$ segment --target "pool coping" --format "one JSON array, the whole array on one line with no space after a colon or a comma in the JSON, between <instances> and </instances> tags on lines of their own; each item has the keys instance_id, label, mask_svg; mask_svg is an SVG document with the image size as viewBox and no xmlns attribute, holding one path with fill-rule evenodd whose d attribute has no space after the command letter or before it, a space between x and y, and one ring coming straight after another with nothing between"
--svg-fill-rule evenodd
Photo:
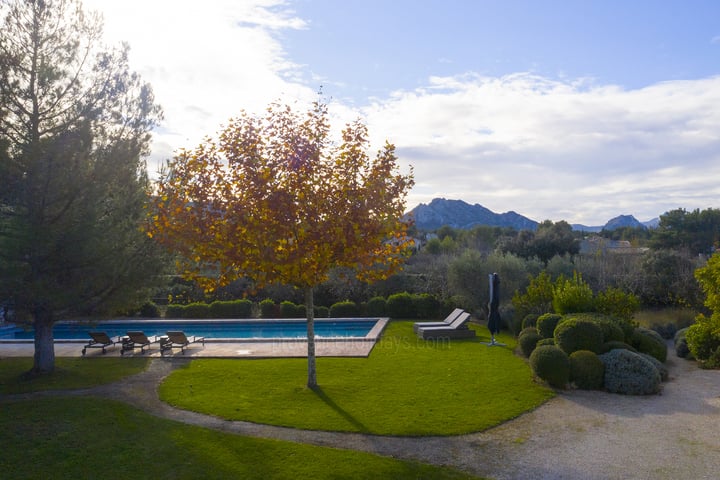
<instances>
[{"instance_id":1,"label":"pool coping","mask_svg":"<svg viewBox=\"0 0 720 480\"><path fill-rule=\"evenodd\" d=\"M124 357L204 358L307 358L307 338L286 338L270 339L248 338L228 339L205 339L205 345L192 344L182 352L178 350L161 354L158 344L154 344L144 352L126 352ZM386 317L369 317L377 318L377 322L366 336L353 338L341 337L315 337L316 357L368 357L390 320ZM0 339L0 358L9 357L32 356L34 349L34 339ZM82 356L82 346L88 343L88 340L60 339L55 341L55 357L75 357ZM120 346L106 348L106 355L99 349L88 349L85 358L109 356L120 356ZM304 323L306 319L269 319L264 321L282 321L293 320ZM316 321L351 320L360 318L339 318L337 319L316 319Z\"/></svg>"}]
</instances>

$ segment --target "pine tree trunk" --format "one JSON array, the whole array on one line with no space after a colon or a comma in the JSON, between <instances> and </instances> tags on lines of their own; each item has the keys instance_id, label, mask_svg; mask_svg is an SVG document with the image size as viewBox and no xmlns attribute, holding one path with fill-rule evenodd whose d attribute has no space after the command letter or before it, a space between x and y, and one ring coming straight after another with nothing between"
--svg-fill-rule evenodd
<instances>
[{"instance_id":1,"label":"pine tree trunk","mask_svg":"<svg viewBox=\"0 0 720 480\"><path fill-rule=\"evenodd\" d=\"M317 387L317 374L316 369L315 346L314 319L314 303L313 288L307 287L305 291L305 300L307 324L308 360L308 370L307 387L312 389Z\"/></svg>"},{"instance_id":2,"label":"pine tree trunk","mask_svg":"<svg viewBox=\"0 0 720 480\"><path fill-rule=\"evenodd\" d=\"M54 370L55 362L53 324L52 318L45 313L39 313L35 315L34 328L35 331L34 336L34 363L31 372L32 375L38 375L52 373Z\"/></svg>"}]
</instances>

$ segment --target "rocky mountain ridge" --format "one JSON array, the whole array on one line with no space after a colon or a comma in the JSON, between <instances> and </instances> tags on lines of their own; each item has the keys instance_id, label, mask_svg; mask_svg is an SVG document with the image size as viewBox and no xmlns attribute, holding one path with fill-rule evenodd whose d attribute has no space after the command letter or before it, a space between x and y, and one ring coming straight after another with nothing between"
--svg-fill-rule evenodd
<instances>
[{"instance_id":1,"label":"rocky mountain ridge","mask_svg":"<svg viewBox=\"0 0 720 480\"><path fill-rule=\"evenodd\" d=\"M411 216L417 228L424 231L431 231L446 225L456 228L468 229L478 225L509 227L519 230L535 230L539 223L536 221L512 211L501 213L495 213L479 204L472 205L460 200L452 200L441 198L435 198L428 204L420 204L408 212L405 216ZM609 230L625 227L637 228L638 227L653 228L657 226L658 219L654 219L644 223L639 221L632 215L621 215L609 220L604 226L587 226L580 224L571 224L574 230L590 232L598 232L604 229Z\"/></svg>"}]
</instances>

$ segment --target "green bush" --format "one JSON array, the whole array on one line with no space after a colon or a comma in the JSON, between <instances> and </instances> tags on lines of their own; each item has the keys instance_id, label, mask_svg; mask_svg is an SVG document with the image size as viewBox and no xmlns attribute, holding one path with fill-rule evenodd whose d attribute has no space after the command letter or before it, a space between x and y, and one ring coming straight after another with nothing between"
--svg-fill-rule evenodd
<instances>
[{"instance_id":1,"label":"green bush","mask_svg":"<svg viewBox=\"0 0 720 480\"><path fill-rule=\"evenodd\" d=\"M604 317L595 319L595 323L601 328L603 335L603 342L605 343L615 341L623 342L626 340L624 331L619 325L619 324L608 317Z\"/></svg>"},{"instance_id":2,"label":"green bush","mask_svg":"<svg viewBox=\"0 0 720 480\"><path fill-rule=\"evenodd\" d=\"M669 377L669 370L666 365L661 362L651 355L643 353L638 353L641 355L652 363L658 371L661 377L661 381L667 381Z\"/></svg>"},{"instance_id":3,"label":"green bush","mask_svg":"<svg viewBox=\"0 0 720 480\"><path fill-rule=\"evenodd\" d=\"M587 390L597 390L602 388L604 381L604 374L605 366L598 356L593 352L586 350L579 350L574 352L569 356L570 368L570 381L574 383L577 388Z\"/></svg>"},{"instance_id":4,"label":"green bush","mask_svg":"<svg viewBox=\"0 0 720 480\"><path fill-rule=\"evenodd\" d=\"M337 318L358 317L360 313L358 305L354 301L345 300L347 301L338 302L334 304L330 307L329 313L331 318Z\"/></svg>"},{"instance_id":5,"label":"green bush","mask_svg":"<svg viewBox=\"0 0 720 480\"><path fill-rule=\"evenodd\" d=\"M642 395L658 393L660 389L661 375L651 361L639 354L623 349L616 349L598 356L605 366L604 385L607 390L613 393L633 395Z\"/></svg>"},{"instance_id":6,"label":"green bush","mask_svg":"<svg viewBox=\"0 0 720 480\"><path fill-rule=\"evenodd\" d=\"M534 327L528 327L522 331L518 338L518 343L525 357L530 357L531 354L536 347L537 342L542 339Z\"/></svg>"},{"instance_id":7,"label":"green bush","mask_svg":"<svg viewBox=\"0 0 720 480\"><path fill-rule=\"evenodd\" d=\"M307 309L306 305L302 304L295 304L294 318L307 318Z\"/></svg>"},{"instance_id":8,"label":"green bush","mask_svg":"<svg viewBox=\"0 0 720 480\"><path fill-rule=\"evenodd\" d=\"M523 318L530 313L540 314L552 311L553 293L553 283L550 276L547 272L543 271L537 277L531 278L529 284L526 288L524 293L521 294L519 290L516 290L512 298L512 304L520 317Z\"/></svg>"},{"instance_id":9,"label":"green bush","mask_svg":"<svg viewBox=\"0 0 720 480\"><path fill-rule=\"evenodd\" d=\"M537 329L534 327L526 327L522 329L518 335L518 337L519 337L527 333L538 333Z\"/></svg>"},{"instance_id":10,"label":"green bush","mask_svg":"<svg viewBox=\"0 0 720 480\"><path fill-rule=\"evenodd\" d=\"M286 300L281 302L279 312L281 318L297 318L297 307L295 303Z\"/></svg>"},{"instance_id":11,"label":"green bush","mask_svg":"<svg viewBox=\"0 0 720 480\"><path fill-rule=\"evenodd\" d=\"M411 294L405 292L394 294L388 297L386 306L388 315L394 319L412 319L416 318L415 305Z\"/></svg>"},{"instance_id":12,"label":"green bush","mask_svg":"<svg viewBox=\"0 0 720 480\"><path fill-rule=\"evenodd\" d=\"M155 303L151 302L147 302L141 306L139 313L141 317L146 318L158 318L161 316L159 307Z\"/></svg>"},{"instance_id":13,"label":"green bush","mask_svg":"<svg viewBox=\"0 0 720 480\"><path fill-rule=\"evenodd\" d=\"M665 362L667 358L667 346L665 340L656 332L646 328L640 327L635 329L632 339L632 346L638 350L638 352L650 354L661 362Z\"/></svg>"},{"instance_id":14,"label":"green bush","mask_svg":"<svg viewBox=\"0 0 720 480\"><path fill-rule=\"evenodd\" d=\"M314 310L314 314L315 318L328 318L329 316L329 308L324 306L315 306Z\"/></svg>"},{"instance_id":15,"label":"green bush","mask_svg":"<svg viewBox=\"0 0 720 480\"><path fill-rule=\"evenodd\" d=\"M441 302L434 296L426 293L420 294L412 295L412 299L414 304L415 318L423 319L438 318L441 307Z\"/></svg>"},{"instance_id":16,"label":"green bush","mask_svg":"<svg viewBox=\"0 0 720 480\"><path fill-rule=\"evenodd\" d=\"M381 317L387 315L387 302L385 298L380 296L376 296L367 301L367 312L368 316L373 317Z\"/></svg>"},{"instance_id":17,"label":"green bush","mask_svg":"<svg viewBox=\"0 0 720 480\"><path fill-rule=\"evenodd\" d=\"M554 335L555 343L568 355L579 350L588 350L598 353L603 343L603 336L601 328L593 321L582 318L578 318L568 315L560 321L555 329Z\"/></svg>"},{"instance_id":18,"label":"green bush","mask_svg":"<svg viewBox=\"0 0 720 480\"><path fill-rule=\"evenodd\" d=\"M564 315L569 313L590 312L595 311L595 299L591 288L582 278L580 274L575 273L572 280L568 279L560 279L557 281L553 291L553 309L556 313Z\"/></svg>"},{"instance_id":19,"label":"green bush","mask_svg":"<svg viewBox=\"0 0 720 480\"><path fill-rule=\"evenodd\" d=\"M238 299L240 300L224 301L214 301L209 306L211 318L236 319L239 318L250 318L252 315L252 309L253 305L251 301L247 299Z\"/></svg>"},{"instance_id":20,"label":"green bush","mask_svg":"<svg viewBox=\"0 0 720 480\"><path fill-rule=\"evenodd\" d=\"M531 327L535 328L539 315L537 314L532 313L525 315L525 316L522 321L521 328L524 329Z\"/></svg>"},{"instance_id":21,"label":"green bush","mask_svg":"<svg viewBox=\"0 0 720 480\"><path fill-rule=\"evenodd\" d=\"M183 313L183 318L194 319L205 319L210 318L210 311L208 303L194 302L184 306Z\"/></svg>"},{"instance_id":22,"label":"green bush","mask_svg":"<svg viewBox=\"0 0 720 480\"><path fill-rule=\"evenodd\" d=\"M530 356L529 361L531 367L535 375L545 381L554 388L564 388L569 381L570 371L570 365L568 356L564 351L555 346L542 346L536 348Z\"/></svg>"},{"instance_id":23,"label":"green bush","mask_svg":"<svg viewBox=\"0 0 720 480\"><path fill-rule=\"evenodd\" d=\"M261 318L275 318L279 316L279 308L272 299L266 298L259 303L260 314Z\"/></svg>"},{"instance_id":24,"label":"green bush","mask_svg":"<svg viewBox=\"0 0 720 480\"><path fill-rule=\"evenodd\" d=\"M545 345L556 346L554 339L555 338L542 338L537 342L536 347Z\"/></svg>"},{"instance_id":25,"label":"green bush","mask_svg":"<svg viewBox=\"0 0 720 480\"><path fill-rule=\"evenodd\" d=\"M651 329L655 331L664 339L670 339L674 338L674 337L677 332L677 325L671 322L667 323L663 325L656 324L652 325Z\"/></svg>"},{"instance_id":26,"label":"green bush","mask_svg":"<svg viewBox=\"0 0 720 480\"><path fill-rule=\"evenodd\" d=\"M547 313L538 317L537 322L537 326L538 332L542 338L554 338L554 331L557 325L562 318L562 316L557 314Z\"/></svg>"},{"instance_id":27,"label":"green bush","mask_svg":"<svg viewBox=\"0 0 720 480\"><path fill-rule=\"evenodd\" d=\"M165 318L169 318L173 319L184 318L184 310L185 306L180 304L170 304L166 307L165 314Z\"/></svg>"},{"instance_id":28,"label":"green bush","mask_svg":"<svg viewBox=\"0 0 720 480\"><path fill-rule=\"evenodd\" d=\"M674 344L676 355L681 358L694 359L694 358L689 349L686 336L689 327L687 327L676 331L674 338Z\"/></svg>"},{"instance_id":29,"label":"green bush","mask_svg":"<svg viewBox=\"0 0 720 480\"><path fill-rule=\"evenodd\" d=\"M597 311L610 316L616 317L630 321L635 313L639 310L640 305L640 301L634 294L625 292L619 289L611 287L604 291L599 293L595 299Z\"/></svg>"},{"instance_id":30,"label":"green bush","mask_svg":"<svg viewBox=\"0 0 720 480\"><path fill-rule=\"evenodd\" d=\"M700 314L696 319L696 323L689 327L685 335L690 352L703 368L720 368L720 313L716 312L710 318Z\"/></svg>"},{"instance_id":31,"label":"green bush","mask_svg":"<svg viewBox=\"0 0 720 480\"><path fill-rule=\"evenodd\" d=\"M611 342L606 342L602 345L599 353L606 353L612 350L617 349L625 349L637 353L637 350L630 345L624 342L618 341L609 341Z\"/></svg>"}]
</instances>

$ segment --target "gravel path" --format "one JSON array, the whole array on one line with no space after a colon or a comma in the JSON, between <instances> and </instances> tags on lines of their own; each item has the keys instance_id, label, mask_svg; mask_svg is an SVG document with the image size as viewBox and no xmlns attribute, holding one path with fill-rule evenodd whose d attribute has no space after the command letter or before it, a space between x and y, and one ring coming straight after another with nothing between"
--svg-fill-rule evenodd
<instances>
[{"instance_id":1,"label":"gravel path","mask_svg":"<svg viewBox=\"0 0 720 480\"><path fill-rule=\"evenodd\" d=\"M62 394L91 395L120 400L157 416L225 432L356 450L439 465L450 465L474 474L495 479L582 479L586 480L617 479L720 479L720 371L700 370L694 363L679 359L670 350L668 363L670 378L660 395L638 397L577 390L565 392L538 408L500 426L481 433L450 437L427 437L415 438L376 436L350 433L316 432L227 420L174 408L160 401L157 394L157 386L181 361L154 359L147 371L118 383Z\"/></svg>"}]
</instances>

